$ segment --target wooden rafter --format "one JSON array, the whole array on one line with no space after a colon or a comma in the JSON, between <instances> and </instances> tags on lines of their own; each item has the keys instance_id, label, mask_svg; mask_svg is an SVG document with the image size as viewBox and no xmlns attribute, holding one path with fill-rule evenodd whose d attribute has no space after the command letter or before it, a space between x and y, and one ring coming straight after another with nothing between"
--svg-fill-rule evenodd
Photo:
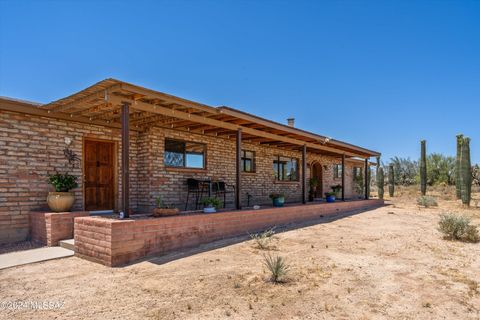
<instances>
[{"instance_id":1,"label":"wooden rafter","mask_svg":"<svg viewBox=\"0 0 480 320\"><path fill-rule=\"evenodd\" d=\"M131 107L138 110L145 111L191 121L201 123L235 131L241 128L244 133L252 135L271 139L274 141L281 141L290 143L296 145L302 145L306 144L308 148L309 148L327 151L335 153L342 153L339 150L334 148L307 142L300 140L282 136L271 133L234 124L196 115L174 110L167 108L153 105L139 101L134 101L118 97L112 96L111 101L116 104L126 103L131 103ZM349 153L345 152L345 154L361 157L361 154Z\"/></svg>"}]
</instances>

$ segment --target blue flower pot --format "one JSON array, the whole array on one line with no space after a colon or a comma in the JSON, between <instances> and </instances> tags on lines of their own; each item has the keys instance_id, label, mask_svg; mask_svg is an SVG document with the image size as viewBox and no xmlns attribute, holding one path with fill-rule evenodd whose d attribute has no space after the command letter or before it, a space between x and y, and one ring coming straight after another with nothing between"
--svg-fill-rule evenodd
<instances>
[{"instance_id":1,"label":"blue flower pot","mask_svg":"<svg viewBox=\"0 0 480 320\"><path fill-rule=\"evenodd\" d=\"M327 196L326 197L326 202L331 203L335 202L336 199L334 195L329 195Z\"/></svg>"},{"instance_id":2,"label":"blue flower pot","mask_svg":"<svg viewBox=\"0 0 480 320\"><path fill-rule=\"evenodd\" d=\"M283 207L285 202L285 198L284 197L280 197L278 198L274 198L273 201L273 206L276 207Z\"/></svg>"}]
</instances>

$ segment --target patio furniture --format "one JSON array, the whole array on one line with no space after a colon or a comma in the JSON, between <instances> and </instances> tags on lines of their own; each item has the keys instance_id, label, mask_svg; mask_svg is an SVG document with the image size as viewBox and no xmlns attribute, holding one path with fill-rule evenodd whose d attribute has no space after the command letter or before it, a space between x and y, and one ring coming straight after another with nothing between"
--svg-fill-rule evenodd
<instances>
[{"instance_id":1,"label":"patio furniture","mask_svg":"<svg viewBox=\"0 0 480 320\"><path fill-rule=\"evenodd\" d=\"M199 202L205 191L205 185L204 181L199 180L192 178L188 178L187 181L187 197L185 207L185 211L187 210L189 201L190 194L192 194L195 198L195 210L199 209L198 208Z\"/></svg>"},{"instance_id":2,"label":"patio furniture","mask_svg":"<svg viewBox=\"0 0 480 320\"><path fill-rule=\"evenodd\" d=\"M235 194L235 186L233 185L229 185L222 181L216 181L212 183L212 190L215 195L215 197L223 196L223 206L225 209L226 205L226 198L227 194Z\"/></svg>"}]
</instances>

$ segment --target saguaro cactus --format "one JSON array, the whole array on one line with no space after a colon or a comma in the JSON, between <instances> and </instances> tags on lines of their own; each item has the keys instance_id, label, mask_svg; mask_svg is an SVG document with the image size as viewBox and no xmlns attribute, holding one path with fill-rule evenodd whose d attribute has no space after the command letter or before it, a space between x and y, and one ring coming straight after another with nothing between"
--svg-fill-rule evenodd
<instances>
[{"instance_id":1,"label":"saguaro cactus","mask_svg":"<svg viewBox=\"0 0 480 320\"><path fill-rule=\"evenodd\" d=\"M395 183L394 167L393 164L390 164L389 167L388 176L389 194L390 197L394 197Z\"/></svg>"},{"instance_id":2,"label":"saguaro cactus","mask_svg":"<svg viewBox=\"0 0 480 320\"><path fill-rule=\"evenodd\" d=\"M380 167L376 170L378 171L377 176L377 181L378 195L379 199L383 199L384 197L384 169L381 167Z\"/></svg>"},{"instance_id":3,"label":"saguaro cactus","mask_svg":"<svg viewBox=\"0 0 480 320\"><path fill-rule=\"evenodd\" d=\"M463 135L461 134L456 136L457 140L457 149L456 160L455 173L455 177L456 195L457 199L461 199L461 189L462 185L461 180L461 147L463 140Z\"/></svg>"},{"instance_id":4,"label":"saguaro cactus","mask_svg":"<svg viewBox=\"0 0 480 320\"><path fill-rule=\"evenodd\" d=\"M470 204L471 198L472 176L470 154L470 139L467 137L463 139L461 147L461 199L463 204L469 206Z\"/></svg>"},{"instance_id":5,"label":"saguaro cactus","mask_svg":"<svg viewBox=\"0 0 480 320\"><path fill-rule=\"evenodd\" d=\"M426 195L427 181L427 174L426 153L426 141L422 139L421 144L421 150L420 171L420 179L421 193L422 195Z\"/></svg>"}]
</instances>

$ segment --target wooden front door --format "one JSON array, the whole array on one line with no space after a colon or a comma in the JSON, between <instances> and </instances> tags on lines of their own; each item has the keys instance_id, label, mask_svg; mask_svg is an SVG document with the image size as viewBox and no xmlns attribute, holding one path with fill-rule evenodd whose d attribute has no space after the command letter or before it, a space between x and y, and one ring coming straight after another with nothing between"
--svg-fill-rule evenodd
<instances>
[{"instance_id":1,"label":"wooden front door","mask_svg":"<svg viewBox=\"0 0 480 320\"><path fill-rule=\"evenodd\" d=\"M85 205L85 210L114 210L115 186L115 161L115 146L114 142L105 141L85 140L84 143L84 183Z\"/></svg>"},{"instance_id":2,"label":"wooden front door","mask_svg":"<svg viewBox=\"0 0 480 320\"><path fill-rule=\"evenodd\" d=\"M311 175L312 177L316 177L318 181L318 186L317 184L316 192L314 196L316 198L322 198L323 196L323 169L321 164L317 162L315 163L314 163L312 167L312 171Z\"/></svg>"}]
</instances>

